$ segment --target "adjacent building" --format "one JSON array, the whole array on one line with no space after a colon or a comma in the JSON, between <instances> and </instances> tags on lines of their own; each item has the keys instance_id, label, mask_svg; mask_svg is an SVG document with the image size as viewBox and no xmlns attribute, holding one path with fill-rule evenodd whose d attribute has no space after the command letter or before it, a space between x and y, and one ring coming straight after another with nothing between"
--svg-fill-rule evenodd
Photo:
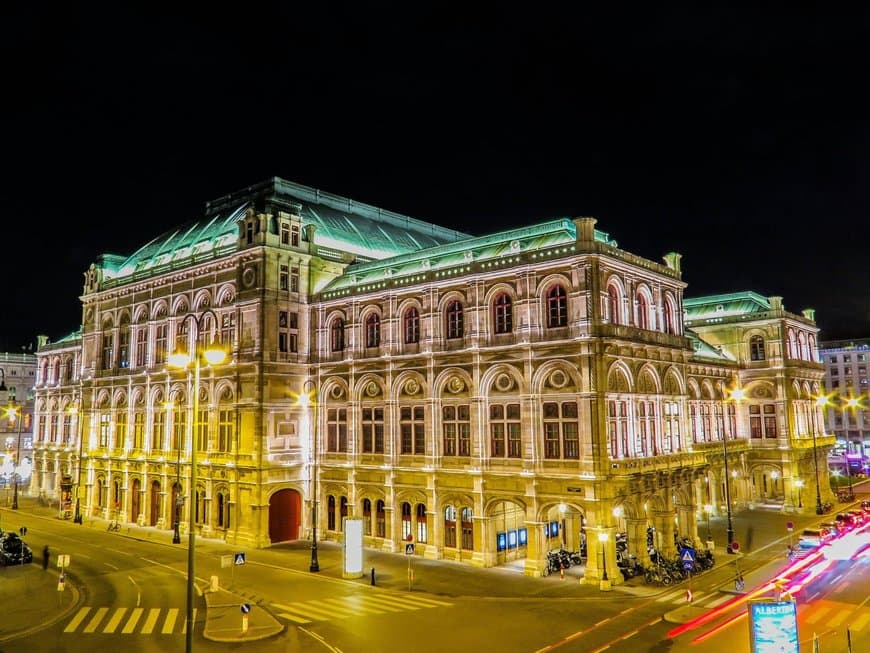
<instances>
[{"instance_id":1,"label":"adjacent building","mask_svg":"<svg viewBox=\"0 0 870 653\"><path fill-rule=\"evenodd\" d=\"M527 574L540 574L549 548L587 549L587 580L597 581L603 560L613 578L616 532L627 532L630 551L645 560L647 527L654 527L659 548L672 553L676 534L697 538L699 521L725 512L728 494L734 506L776 500L788 511L813 510L815 499L832 500L824 459L835 438L823 432L817 397L825 372L816 355L817 328L812 311L787 312L781 299L748 292L686 298L679 253L666 253L660 263L624 251L593 217L559 218L483 236L465 234L274 177L208 203L202 218L160 235L130 255L102 254L85 273L81 331L39 349L33 492L74 498L84 518L113 518L183 532L191 511L200 532L253 548L310 536L315 512L320 537L340 539L344 517L362 518L366 545L391 552L411 540L423 556L489 567L522 558ZM175 367L172 352L196 354L216 345L229 355L223 364ZM190 458L195 450L198 482L190 488Z\"/></svg>"},{"instance_id":2,"label":"adjacent building","mask_svg":"<svg viewBox=\"0 0 870 653\"><path fill-rule=\"evenodd\" d=\"M0 353L0 440L0 488L2 488L4 504L10 505L14 498L16 483L20 491L29 484L32 464L32 448L34 397L33 391L37 361L36 355L26 352L19 353ZM40 339L39 344L43 343L45 339Z\"/></svg>"}]
</instances>

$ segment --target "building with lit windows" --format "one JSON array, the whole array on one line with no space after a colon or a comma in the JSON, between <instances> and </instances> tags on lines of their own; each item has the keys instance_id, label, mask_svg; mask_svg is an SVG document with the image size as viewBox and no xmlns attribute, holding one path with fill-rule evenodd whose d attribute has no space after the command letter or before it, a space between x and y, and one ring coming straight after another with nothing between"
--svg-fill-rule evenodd
<instances>
[{"instance_id":1,"label":"building with lit windows","mask_svg":"<svg viewBox=\"0 0 870 653\"><path fill-rule=\"evenodd\" d=\"M591 218L561 218L476 237L276 178L208 203L202 218L160 235L129 256L103 255L85 273L81 332L41 348L36 392L39 429L34 444L39 493L58 493L61 476L73 477L85 518L113 518L169 530L178 521L183 529L191 509L203 534L254 547L310 536L315 503L319 535L338 540L345 516L363 518L366 546L394 552L410 537L424 556L489 567L521 558L528 574L542 574L549 548L588 549L587 580L598 582L601 556L616 583L615 533L627 532L630 552L646 561L646 527L655 526L661 550L672 552L675 533L695 537L705 511L725 512L724 437L727 443L732 504L777 501L788 511L811 509L815 448L823 458L835 440L817 429L823 368L814 354L817 329L810 309L798 315L785 310L780 298L745 292L687 300L679 254L669 253L658 263L627 252ZM224 364L203 367L198 385L188 370L167 365L171 351L199 351L215 342L230 355ZM50 439L50 426L73 414L64 437L76 438L81 450ZM190 446L196 446L199 482L188 488ZM821 471L821 492L830 500L826 468Z\"/></svg>"},{"instance_id":2,"label":"building with lit windows","mask_svg":"<svg viewBox=\"0 0 870 653\"><path fill-rule=\"evenodd\" d=\"M0 486L3 492L3 503L9 505L12 501L14 481L16 473L20 492L24 492L30 481L31 472L34 396L33 389L37 364L36 355L25 351L21 353L0 353Z\"/></svg>"},{"instance_id":3,"label":"building with lit windows","mask_svg":"<svg viewBox=\"0 0 870 653\"><path fill-rule=\"evenodd\" d=\"M870 365L870 339L853 340L826 341L819 344L819 356L825 368L825 384L830 402L825 411L825 417L828 430L836 436L835 456L831 458L832 465L845 472L844 456L849 456L852 473L866 473L870 457L870 375L867 370Z\"/></svg>"}]
</instances>

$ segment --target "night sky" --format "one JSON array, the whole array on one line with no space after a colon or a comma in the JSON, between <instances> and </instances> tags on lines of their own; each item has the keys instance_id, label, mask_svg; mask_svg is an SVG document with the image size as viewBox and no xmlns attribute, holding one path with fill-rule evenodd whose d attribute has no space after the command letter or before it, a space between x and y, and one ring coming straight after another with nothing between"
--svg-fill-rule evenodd
<instances>
[{"instance_id":1,"label":"night sky","mask_svg":"<svg viewBox=\"0 0 870 653\"><path fill-rule=\"evenodd\" d=\"M625 249L659 262L668 250L682 253L687 296L742 290L783 296L787 310L813 307L824 339L870 337L868 147L866 14L787 8L745 10L647 7L626 3L570 11L464 1L426 9L419 3L338 6L334 3L281 3L282 9L247 2L244 9L129 6L43 8L39 2L0 8L0 65L2 69L2 184L5 283L0 324L0 351L18 351L42 333L54 340L78 328L83 273L101 252L127 254L172 226L201 216L205 202L274 175L448 227L481 234L561 216L591 215Z\"/></svg>"}]
</instances>

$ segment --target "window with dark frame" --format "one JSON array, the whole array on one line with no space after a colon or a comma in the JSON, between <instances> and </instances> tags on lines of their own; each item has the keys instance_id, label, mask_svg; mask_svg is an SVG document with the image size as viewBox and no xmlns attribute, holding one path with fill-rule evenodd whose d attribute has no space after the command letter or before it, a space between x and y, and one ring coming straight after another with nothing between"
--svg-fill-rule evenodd
<instances>
[{"instance_id":1,"label":"window with dark frame","mask_svg":"<svg viewBox=\"0 0 870 653\"><path fill-rule=\"evenodd\" d=\"M512 301L509 295L502 293L496 297L493 308L494 312L494 326L496 334L504 334L512 332Z\"/></svg>"},{"instance_id":2,"label":"window with dark frame","mask_svg":"<svg viewBox=\"0 0 870 653\"><path fill-rule=\"evenodd\" d=\"M446 311L447 329L447 339L455 339L463 337L463 315L464 313L462 304L458 301L453 301L448 304Z\"/></svg>"},{"instance_id":3,"label":"window with dark frame","mask_svg":"<svg viewBox=\"0 0 870 653\"><path fill-rule=\"evenodd\" d=\"M366 347L371 348L380 347L380 315L373 313L366 318L365 327Z\"/></svg>"},{"instance_id":4,"label":"window with dark frame","mask_svg":"<svg viewBox=\"0 0 870 653\"><path fill-rule=\"evenodd\" d=\"M405 311L403 328L404 336L404 342L407 344L419 343L419 312L414 306Z\"/></svg>"},{"instance_id":5,"label":"window with dark frame","mask_svg":"<svg viewBox=\"0 0 870 653\"><path fill-rule=\"evenodd\" d=\"M560 285L555 285L548 290L547 297L547 328L557 328L567 326L567 297L565 289Z\"/></svg>"}]
</instances>

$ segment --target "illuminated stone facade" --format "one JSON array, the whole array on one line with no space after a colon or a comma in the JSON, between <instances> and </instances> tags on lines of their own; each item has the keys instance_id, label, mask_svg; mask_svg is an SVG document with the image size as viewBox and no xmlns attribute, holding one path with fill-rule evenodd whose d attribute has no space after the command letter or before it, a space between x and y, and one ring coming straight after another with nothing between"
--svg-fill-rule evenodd
<instances>
[{"instance_id":1,"label":"illuminated stone facade","mask_svg":"<svg viewBox=\"0 0 870 653\"><path fill-rule=\"evenodd\" d=\"M196 438L199 480L193 500L202 533L253 547L310 536L312 497L316 497L320 536L337 540L344 516L363 517L367 545L392 552L412 537L423 556L489 566L524 558L526 573L540 574L550 548L580 549L581 530L588 536L587 580L599 578L599 534L607 534L606 556L615 583L615 532L627 531L630 550L644 561L647 525L654 525L664 551L673 551L673 532L695 537L706 505L723 512L723 438L727 433L733 504L781 500L785 511L812 508L814 400L824 373L810 344L818 333L811 312L792 314L776 299L745 292L685 300L678 253L657 264L622 250L591 218L559 219L476 238L275 178L206 205L206 218L159 237L129 257L104 255L85 273L82 334L41 348L36 408L44 422L60 419L72 405L82 417L81 503L85 518L114 516L157 528L172 529L178 497L187 498L190 442ZM191 372L167 366L167 353L213 340L230 352L229 363L202 369L198 420L193 414ZM77 450L42 436L35 438L41 492L58 493L58 469L77 477ZM78 366L69 382L57 382L51 371L65 358ZM784 333L800 334L806 347L789 348ZM834 438L816 437L821 461ZM729 400L729 389L743 388L745 400ZM189 498L178 516L186 523ZM830 498L824 470L820 488Z\"/></svg>"}]
</instances>

